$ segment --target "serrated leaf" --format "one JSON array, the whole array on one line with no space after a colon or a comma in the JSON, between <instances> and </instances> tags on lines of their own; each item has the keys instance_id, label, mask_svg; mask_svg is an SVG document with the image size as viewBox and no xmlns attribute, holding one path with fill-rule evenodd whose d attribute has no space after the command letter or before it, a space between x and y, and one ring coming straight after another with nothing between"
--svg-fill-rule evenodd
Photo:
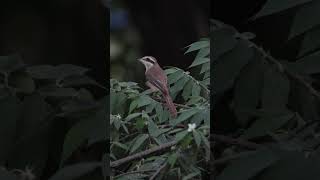
<instances>
[{"instance_id":1,"label":"serrated leaf","mask_svg":"<svg viewBox=\"0 0 320 180\"><path fill-rule=\"evenodd\" d=\"M131 154L141 147L141 146L149 137L149 135L147 134L143 134L137 138L130 150L130 154Z\"/></svg>"},{"instance_id":2,"label":"serrated leaf","mask_svg":"<svg viewBox=\"0 0 320 180\"><path fill-rule=\"evenodd\" d=\"M175 126L180 123L181 123L186 120L188 119L198 112L198 110L196 109L189 109L191 110L187 110L181 113L177 118L170 121L170 125Z\"/></svg>"},{"instance_id":3,"label":"serrated leaf","mask_svg":"<svg viewBox=\"0 0 320 180\"><path fill-rule=\"evenodd\" d=\"M190 44L192 45L186 46L189 47L187 51L186 50L185 54L190 52L195 51L200 49L205 48L210 46L210 41L206 40L202 40L204 41L200 41Z\"/></svg>"},{"instance_id":4,"label":"serrated leaf","mask_svg":"<svg viewBox=\"0 0 320 180\"><path fill-rule=\"evenodd\" d=\"M310 30L318 25L320 25L320 22L318 17L320 17L320 1L315 0L302 6L296 13L291 28L289 36L289 40L290 39L307 31Z\"/></svg>"},{"instance_id":5,"label":"serrated leaf","mask_svg":"<svg viewBox=\"0 0 320 180\"><path fill-rule=\"evenodd\" d=\"M197 66L205 63L209 63L210 62L210 58L196 58L193 62L189 67L189 68Z\"/></svg>"},{"instance_id":6,"label":"serrated leaf","mask_svg":"<svg viewBox=\"0 0 320 180\"><path fill-rule=\"evenodd\" d=\"M302 42L301 45L300 49L299 54L298 56L300 57L305 54L313 51L320 48L320 26L319 26L310 31L305 34Z\"/></svg>"},{"instance_id":7,"label":"serrated leaf","mask_svg":"<svg viewBox=\"0 0 320 180\"><path fill-rule=\"evenodd\" d=\"M232 50L220 57L219 62L218 62L213 66L214 68L213 70L215 75L213 81L216 93L222 92L223 91L229 88L233 85L234 80L240 72L243 67L247 64L252 57L253 55L253 51L252 49L248 47L248 43L244 41L239 41L234 49Z\"/></svg>"},{"instance_id":8,"label":"serrated leaf","mask_svg":"<svg viewBox=\"0 0 320 180\"><path fill-rule=\"evenodd\" d=\"M271 151L267 149L260 149L262 150L258 150L254 153L249 153L246 157L242 157L233 161L231 164L226 167L218 177L217 180L229 180L233 179L242 180L246 180L254 178L258 173L267 168L273 164L278 160L278 157Z\"/></svg>"},{"instance_id":9,"label":"serrated leaf","mask_svg":"<svg viewBox=\"0 0 320 180\"><path fill-rule=\"evenodd\" d=\"M256 18L257 18L273 14L278 13L282 11L287 10L287 9L295 7L299 5L303 5L304 4L313 1L311 0L268 0L261 10L258 13L255 17Z\"/></svg>"}]
</instances>

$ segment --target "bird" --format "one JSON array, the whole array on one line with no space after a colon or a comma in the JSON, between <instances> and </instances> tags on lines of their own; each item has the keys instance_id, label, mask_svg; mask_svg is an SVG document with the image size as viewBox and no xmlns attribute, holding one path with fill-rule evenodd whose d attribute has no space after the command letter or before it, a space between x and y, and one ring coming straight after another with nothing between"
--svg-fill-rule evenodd
<instances>
[{"instance_id":1,"label":"bird","mask_svg":"<svg viewBox=\"0 0 320 180\"><path fill-rule=\"evenodd\" d=\"M169 93L169 91L167 83L167 77L163 70L160 66L155 58L151 56L145 56L143 57L138 59L145 67L145 75L147 80L146 85L150 87L153 91L159 90L161 93L172 118L176 118L177 116L177 111L175 106Z\"/></svg>"}]
</instances>

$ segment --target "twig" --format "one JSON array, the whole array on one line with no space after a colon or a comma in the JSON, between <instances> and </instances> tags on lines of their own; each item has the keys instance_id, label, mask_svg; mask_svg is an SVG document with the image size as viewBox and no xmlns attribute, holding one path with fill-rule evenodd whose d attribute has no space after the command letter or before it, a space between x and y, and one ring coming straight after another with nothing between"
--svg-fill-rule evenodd
<instances>
[{"instance_id":1,"label":"twig","mask_svg":"<svg viewBox=\"0 0 320 180\"><path fill-rule=\"evenodd\" d=\"M176 141L172 141L167 143L166 143L156 147L134 154L118 160L114 161L110 163L110 167L113 168L125 163L138 159L149 156L150 155L155 153L159 153L160 151L164 151L168 149L177 144L177 142Z\"/></svg>"},{"instance_id":2,"label":"twig","mask_svg":"<svg viewBox=\"0 0 320 180\"><path fill-rule=\"evenodd\" d=\"M166 162L159 168L158 169L152 176L151 176L149 180L154 180L159 174L167 165L167 162Z\"/></svg>"},{"instance_id":3,"label":"twig","mask_svg":"<svg viewBox=\"0 0 320 180\"><path fill-rule=\"evenodd\" d=\"M211 137L213 137L214 141L218 141L226 143L231 144L239 145L245 147L249 149L257 149L263 147L262 145L245 140L238 138L232 138L227 136L215 134L211 134Z\"/></svg>"}]
</instances>

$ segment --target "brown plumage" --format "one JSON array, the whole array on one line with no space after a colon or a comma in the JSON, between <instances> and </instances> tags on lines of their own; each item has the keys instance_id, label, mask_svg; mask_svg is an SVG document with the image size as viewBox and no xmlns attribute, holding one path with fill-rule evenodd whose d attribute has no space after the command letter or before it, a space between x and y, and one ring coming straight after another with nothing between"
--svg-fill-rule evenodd
<instances>
[{"instance_id":1,"label":"brown plumage","mask_svg":"<svg viewBox=\"0 0 320 180\"><path fill-rule=\"evenodd\" d=\"M175 106L170 96L167 84L167 77L162 69L159 65L154 57L150 56L146 56L138 60L140 61L145 65L146 69L145 74L148 81L147 85L148 84L150 84L159 90L162 94L167 106L170 113L173 118L175 118L177 115L177 111Z\"/></svg>"}]
</instances>

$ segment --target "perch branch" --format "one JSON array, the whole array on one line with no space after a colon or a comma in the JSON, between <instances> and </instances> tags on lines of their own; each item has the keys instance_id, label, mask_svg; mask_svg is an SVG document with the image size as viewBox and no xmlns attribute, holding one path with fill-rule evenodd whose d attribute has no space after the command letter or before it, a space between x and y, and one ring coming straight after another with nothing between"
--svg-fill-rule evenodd
<instances>
[{"instance_id":1,"label":"perch branch","mask_svg":"<svg viewBox=\"0 0 320 180\"><path fill-rule=\"evenodd\" d=\"M159 152L164 151L170 148L175 145L176 145L177 142L176 141L173 141L166 143L156 147L134 154L118 160L114 161L110 163L110 167L113 168L125 163L138 159L150 156L151 155L157 153L161 153Z\"/></svg>"}]
</instances>

